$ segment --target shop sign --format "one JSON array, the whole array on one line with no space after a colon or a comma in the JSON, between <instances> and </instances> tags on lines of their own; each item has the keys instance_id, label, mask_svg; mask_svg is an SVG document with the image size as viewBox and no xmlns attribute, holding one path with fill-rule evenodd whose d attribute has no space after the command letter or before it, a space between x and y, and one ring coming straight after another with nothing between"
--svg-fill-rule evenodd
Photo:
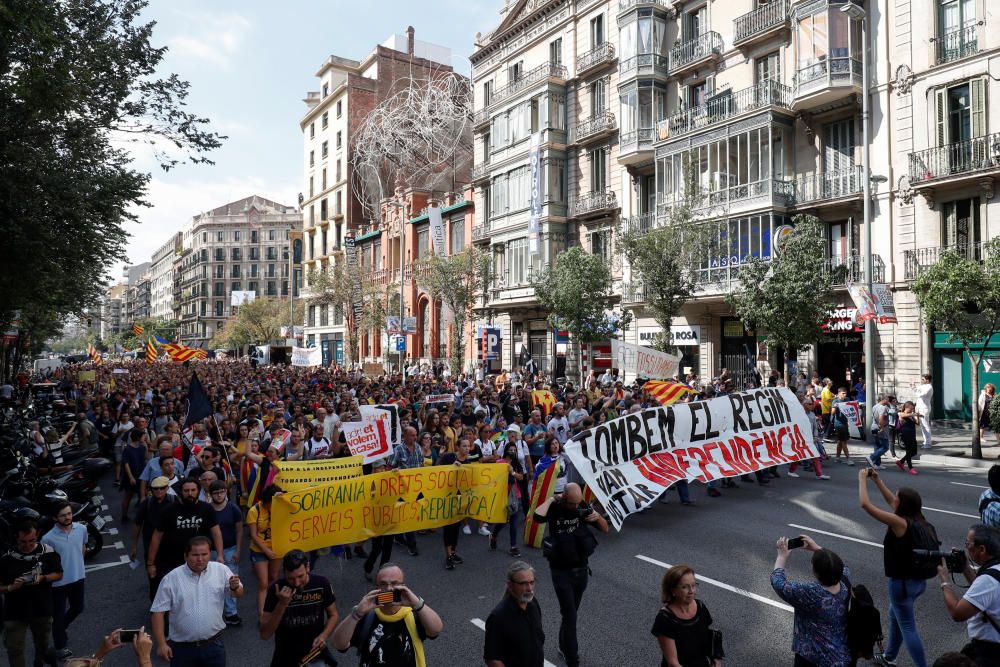
<instances>
[{"instance_id":1,"label":"shop sign","mask_svg":"<svg viewBox=\"0 0 1000 667\"><path fill-rule=\"evenodd\" d=\"M821 327L825 333L854 332L862 332L864 328L857 325L857 308L839 307L831 311L828 316L827 320Z\"/></svg>"},{"instance_id":2,"label":"shop sign","mask_svg":"<svg viewBox=\"0 0 1000 667\"><path fill-rule=\"evenodd\" d=\"M700 326L696 325L692 326L686 325L672 325L670 333L670 344L674 346L697 346L700 342ZM661 332L660 326L639 327L638 334L639 344L648 346L652 344L657 334Z\"/></svg>"}]
</instances>

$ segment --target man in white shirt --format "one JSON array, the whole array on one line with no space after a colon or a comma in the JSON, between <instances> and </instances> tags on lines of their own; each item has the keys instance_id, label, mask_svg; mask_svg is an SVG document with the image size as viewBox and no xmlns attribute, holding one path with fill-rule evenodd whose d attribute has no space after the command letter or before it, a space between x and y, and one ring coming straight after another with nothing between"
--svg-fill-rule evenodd
<instances>
[{"instance_id":1,"label":"man in white shirt","mask_svg":"<svg viewBox=\"0 0 1000 667\"><path fill-rule=\"evenodd\" d=\"M920 423L923 438L922 449L930 449L932 444L931 419L933 393L932 378L930 374L925 374L921 376L921 384L915 388L915 399L916 413L921 416Z\"/></svg>"},{"instance_id":2,"label":"man in white shirt","mask_svg":"<svg viewBox=\"0 0 1000 667\"><path fill-rule=\"evenodd\" d=\"M601 375L598 380L602 387L610 387L613 381L613 377L611 373L610 369L606 369L602 375Z\"/></svg>"},{"instance_id":3,"label":"man in white shirt","mask_svg":"<svg viewBox=\"0 0 1000 667\"><path fill-rule=\"evenodd\" d=\"M944 603L950 616L957 622L966 622L970 642L962 649L962 653L974 659L977 665L1000 665L1000 529L977 523L969 529L966 540L965 549L968 560L963 575L971 584L961 599L953 589L950 572L942 564L938 569ZM977 572L972 566L978 566Z\"/></svg>"},{"instance_id":4,"label":"man in white shirt","mask_svg":"<svg viewBox=\"0 0 1000 667\"><path fill-rule=\"evenodd\" d=\"M564 407L560 401L554 405L552 415L547 424L547 430L555 435L561 444L565 445L569 437L569 422L563 413Z\"/></svg>"},{"instance_id":5,"label":"man in white shirt","mask_svg":"<svg viewBox=\"0 0 1000 667\"><path fill-rule=\"evenodd\" d=\"M163 578L151 607L153 632L160 658L169 662L172 667L199 665L224 666L226 662L224 645L221 636L225 623L223 616L224 603L227 596L238 598L243 597L244 589L240 579L223 564L211 560L211 542L206 537L199 536L191 539L185 551L185 564L174 569ZM164 616L170 614L170 643L166 640Z\"/></svg>"},{"instance_id":6,"label":"man in white shirt","mask_svg":"<svg viewBox=\"0 0 1000 667\"><path fill-rule=\"evenodd\" d=\"M589 416L589 413L584 406L585 404L585 398L581 396L575 399L575 407L569 413L568 418L569 426L572 428L576 428L585 417Z\"/></svg>"}]
</instances>

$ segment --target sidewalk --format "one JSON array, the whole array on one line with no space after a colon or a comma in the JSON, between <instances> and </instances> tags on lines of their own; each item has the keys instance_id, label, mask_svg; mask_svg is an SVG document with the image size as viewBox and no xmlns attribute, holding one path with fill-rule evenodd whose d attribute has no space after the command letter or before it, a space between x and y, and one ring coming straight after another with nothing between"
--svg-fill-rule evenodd
<instances>
[{"instance_id":1,"label":"sidewalk","mask_svg":"<svg viewBox=\"0 0 1000 667\"><path fill-rule=\"evenodd\" d=\"M972 438L973 434L971 428L963 428L941 425L935 422L932 427L933 448L929 450L918 449L919 459L927 462L988 469L995 463L999 463L1000 447L993 432L986 430L982 445L982 459L976 459L972 457ZM920 443L921 437L918 430L917 436Z\"/></svg>"}]
</instances>

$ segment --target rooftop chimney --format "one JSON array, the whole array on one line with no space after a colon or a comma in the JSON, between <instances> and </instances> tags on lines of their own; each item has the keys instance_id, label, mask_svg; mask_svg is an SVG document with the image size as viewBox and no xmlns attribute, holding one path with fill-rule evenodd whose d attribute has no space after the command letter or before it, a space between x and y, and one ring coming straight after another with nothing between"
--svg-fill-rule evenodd
<instances>
[{"instance_id":1,"label":"rooftop chimney","mask_svg":"<svg viewBox=\"0 0 1000 667\"><path fill-rule=\"evenodd\" d=\"M408 26L406 31L407 37L407 51L408 55L413 56L414 52L414 35L415 31L412 26Z\"/></svg>"}]
</instances>

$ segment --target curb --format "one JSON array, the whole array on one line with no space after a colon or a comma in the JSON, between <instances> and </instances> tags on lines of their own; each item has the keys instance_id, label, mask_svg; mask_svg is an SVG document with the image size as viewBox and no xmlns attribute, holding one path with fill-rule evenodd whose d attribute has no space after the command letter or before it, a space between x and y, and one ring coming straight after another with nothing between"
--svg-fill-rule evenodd
<instances>
[{"instance_id":1,"label":"curb","mask_svg":"<svg viewBox=\"0 0 1000 667\"><path fill-rule=\"evenodd\" d=\"M944 455L925 454L920 456L919 461L939 464L943 464L960 467L984 469L988 469L998 462L996 460L982 459L977 459L966 456Z\"/></svg>"}]
</instances>

